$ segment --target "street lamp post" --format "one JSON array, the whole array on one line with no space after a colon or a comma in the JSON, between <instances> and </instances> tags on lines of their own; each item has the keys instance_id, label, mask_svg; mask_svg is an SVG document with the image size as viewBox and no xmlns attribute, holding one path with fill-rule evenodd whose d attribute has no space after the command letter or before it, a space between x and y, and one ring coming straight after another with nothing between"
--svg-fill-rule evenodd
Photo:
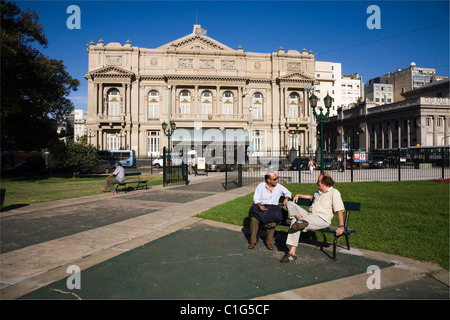
<instances>
[{"instance_id":1,"label":"street lamp post","mask_svg":"<svg viewBox=\"0 0 450 320\"><path fill-rule=\"evenodd\" d=\"M242 95L242 99L243 98L247 95L249 95L249 108L248 106L249 114L249 153L251 157L253 153L253 148L252 131L252 127L251 129L252 123L252 107L249 93L246 93Z\"/></svg>"},{"instance_id":2,"label":"street lamp post","mask_svg":"<svg viewBox=\"0 0 450 320\"><path fill-rule=\"evenodd\" d=\"M168 162L170 165L171 161L171 137L176 128L176 126L175 122L170 120L171 110L171 87L170 85L168 86L169 92L168 115L168 119L169 125L165 122L162 123L162 130L163 128L164 135L168 137Z\"/></svg>"},{"instance_id":3,"label":"street lamp post","mask_svg":"<svg viewBox=\"0 0 450 320\"><path fill-rule=\"evenodd\" d=\"M314 147L313 128L313 117L314 116L310 115L310 119L311 123L310 128L310 137L311 143L310 141L310 146L309 150L311 154L311 158L314 148ZM304 88L308 93L309 94L314 92L314 86L308 86Z\"/></svg>"},{"instance_id":4,"label":"street lamp post","mask_svg":"<svg viewBox=\"0 0 450 320\"><path fill-rule=\"evenodd\" d=\"M162 123L162 130L163 128L164 135L168 137L168 162L170 165L171 161L171 137L176 128L176 125L174 121L169 121L169 125L165 122Z\"/></svg>"},{"instance_id":5,"label":"street lamp post","mask_svg":"<svg viewBox=\"0 0 450 320\"><path fill-rule=\"evenodd\" d=\"M326 114L323 114L323 108L319 107L320 114L316 113L315 109L317 105L318 98L313 94L309 98L312 110L314 115L316 119L320 124L321 146L321 173L325 172L324 171L324 140L323 123L329 116L330 110L332 103L333 99L327 92L327 96L324 99L324 103L327 110Z\"/></svg>"}]
</instances>

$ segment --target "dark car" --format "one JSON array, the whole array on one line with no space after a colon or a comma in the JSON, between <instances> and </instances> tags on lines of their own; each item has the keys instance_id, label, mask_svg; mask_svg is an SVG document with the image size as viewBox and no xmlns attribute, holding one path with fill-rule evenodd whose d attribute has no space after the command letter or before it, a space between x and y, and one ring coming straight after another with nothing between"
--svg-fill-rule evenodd
<instances>
[{"instance_id":1,"label":"dark car","mask_svg":"<svg viewBox=\"0 0 450 320\"><path fill-rule=\"evenodd\" d=\"M101 160L100 164L96 166L89 168L87 168L83 167L81 171L83 172L81 173L106 173L106 174L114 171L114 167L110 164L110 162L105 160Z\"/></svg>"},{"instance_id":2,"label":"dark car","mask_svg":"<svg viewBox=\"0 0 450 320\"><path fill-rule=\"evenodd\" d=\"M354 160L347 160L345 164L346 165L346 169L351 169L352 165L353 167L353 169L357 169L358 167L358 165L357 164L352 161Z\"/></svg>"},{"instance_id":3,"label":"dark car","mask_svg":"<svg viewBox=\"0 0 450 320\"><path fill-rule=\"evenodd\" d=\"M329 157L325 158L324 159L324 169L327 170L333 170L337 169L337 166L338 164L336 159ZM321 168L321 164L320 163L318 167Z\"/></svg>"},{"instance_id":4,"label":"dark car","mask_svg":"<svg viewBox=\"0 0 450 320\"><path fill-rule=\"evenodd\" d=\"M298 169L300 165L301 170L308 170L308 166L309 158L295 158L292 162L290 166L290 170L298 170Z\"/></svg>"},{"instance_id":5,"label":"dark car","mask_svg":"<svg viewBox=\"0 0 450 320\"><path fill-rule=\"evenodd\" d=\"M45 167L46 167L44 158L40 157L31 157L29 158L28 158L24 161L19 163L15 166L11 168L2 168L2 174L12 174L33 173L41 173Z\"/></svg>"},{"instance_id":6,"label":"dark car","mask_svg":"<svg viewBox=\"0 0 450 320\"><path fill-rule=\"evenodd\" d=\"M263 165L262 169L260 170L268 172L269 171L282 171L287 170L288 166L289 168L289 163L287 159L283 159L276 161L277 160L272 160L267 163L268 164Z\"/></svg>"},{"instance_id":7,"label":"dark car","mask_svg":"<svg viewBox=\"0 0 450 320\"><path fill-rule=\"evenodd\" d=\"M225 165L222 157L216 157L209 159L206 163L206 170L209 171L217 171L215 172L221 171L225 171L226 168L227 170L228 171L232 171L234 170L234 166L233 164L229 164Z\"/></svg>"},{"instance_id":8,"label":"dark car","mask_svg":"<svg viewBox=\"0 0 450 320\"><path fill-rule=\"evenodd\" d=\"M372 160L370 160L369 165L370 168L386 168L388 162L386 157L382 155L377 155L373 156Z\"/></svg>"}]
</instances>

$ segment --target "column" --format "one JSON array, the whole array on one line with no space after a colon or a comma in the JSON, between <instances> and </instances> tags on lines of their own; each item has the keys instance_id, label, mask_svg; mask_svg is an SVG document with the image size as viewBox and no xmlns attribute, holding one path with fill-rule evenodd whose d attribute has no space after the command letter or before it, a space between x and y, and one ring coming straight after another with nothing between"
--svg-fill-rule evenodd
<instances>
[{"instance_id":1,"label":"column","mask_svg":"<svg viewBox=\"0 0 450 320\"><path fill-rule=\"evenodd\" d=\"M216 89L216 102L217 103L213 104L213 115L216 116L221 113L220 110L220 86L217 86Z\"/></svg>"},{"instance_id":2,"label":"column","mask_svg":"<svg viewBox=\"0 0 450 320\"><path fill-rule=\"evenodd\" d=\"M239 94L238 101L238 114L241 115L243 114L243 101L243 88L244 87L240 86L238 88L238 96Z\"/></svg>"},{"instance_id":3,"label":"column","mask_svg":"<svg viewBox=\"0 0 450 320\"><path fill-rule=\"evenodd\" d=\"M198 118L198 116L201 112L200 108L199 107L199 96L198 98L199 87L198 85L194 85L194 102L191 109L191 117Z\"/></svg>"},{"instance_id":4,"label":"column","mask_svg":"<svg viewBox=\"0 0 450 320\"><path fill-rule=\"evenodd\" d=\"M98 107L98 114L103 115L104 115L103 100L103 85L102 83L98 83L97 99Z\"/></svg>"},{"instance_id":5,"label":"column","mask_svg":"<svg viewBox=\"0 0 450 320\"><path fill-rule=\"evenodd\" d=\"M436 116L432 116L433 132L433 145L435 146L439 144L437 140L438 140L437 137L437 118Z\"/></svg>"},{"instance_id":6,"label":"column","mask_svg":"<svg viewBox=\"0 0 450 320\"><path fill-rule=\"evenodd\" d=\"M127 85L128 88L127 93L128 95L127 100L128 98L127 106L128 110L128 114L130 117L130 119L132 115L131 112L131 83ZM144 101L147 101L145 98Z\"/></svg>"}]
</instances>

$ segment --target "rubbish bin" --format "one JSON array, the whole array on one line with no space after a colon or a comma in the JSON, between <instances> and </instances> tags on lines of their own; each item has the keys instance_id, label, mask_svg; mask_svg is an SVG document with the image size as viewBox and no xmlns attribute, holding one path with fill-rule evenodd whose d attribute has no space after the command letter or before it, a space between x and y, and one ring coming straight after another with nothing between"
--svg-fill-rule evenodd
<instances>
[{"instance_id":1,"label":"rubbish bin","mask_svg":"<svg viewBox=\"0 0 450 320\"><path fill-rule=\"evenodd\" d=\"M4 202L5 198L6 190L5 188L0 188L1 196L1 203L0 207L2 210Z\"/></svg>"}]
</instances>

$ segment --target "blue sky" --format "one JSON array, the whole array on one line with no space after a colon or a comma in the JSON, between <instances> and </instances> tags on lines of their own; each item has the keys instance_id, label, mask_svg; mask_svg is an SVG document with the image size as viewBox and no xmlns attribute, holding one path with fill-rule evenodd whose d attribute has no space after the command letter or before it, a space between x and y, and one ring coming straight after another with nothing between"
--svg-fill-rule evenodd
<instances>
[{"instance_id":1,"label":"blue sky","mask_svg":"<svg viewBox=\"0 0 450 320\"><path fill-rule=\"evenodd\" d=\"M15 1L25 11L27 7L36 11L49 41L48 49L39 48L42 53L52 58L62 60L71 76L80 80L79 90L70 96L76 108L87 109L87 81L82 76L88 72L88 54L86 50L90 41L119 42L123 45L129 39L134 47L155 48L192 33L194 23L201 24L207 31L208 36L234 49L241 45L244 51L265 53L276 52L281 45L285 50L312 50L319 61L342 62L342 74L360 73L365 84L371 78L386 74L399 68L407 68L413 60L418 67L436 67L438 75L449 76L449 1L247 1L125 1L105 0L87 1L82 0L54 1ZM81 12L81 29L68 29L66 23L71 14L66 12L69 5L77 5ZM369 29L366 22L373 14L366 11L371 4L380 7L380 29Z\"/></svg>"}]
</instances>

